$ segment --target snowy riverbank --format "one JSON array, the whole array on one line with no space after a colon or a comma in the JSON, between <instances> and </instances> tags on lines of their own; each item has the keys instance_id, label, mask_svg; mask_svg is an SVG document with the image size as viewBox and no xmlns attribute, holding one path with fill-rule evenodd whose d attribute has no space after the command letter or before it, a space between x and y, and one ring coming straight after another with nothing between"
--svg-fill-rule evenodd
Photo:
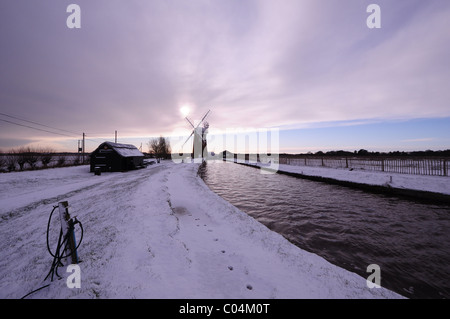
<instances>
[{"instance_id":1,"label":"snowy riverbank","mask_svg":"<svg viewBox=\"0 0 450 319\"><path fill-rule=\"evenodd\" d=\"M139 170L122 173L104 173L100 176L94 176L87 166L83 166L4 174L0 174L0 232L2 239L0 243L0 298L18 298L50 281L42 282L53 261L46 248L46 227L50 210L60 201L69 201L70 213L83 223L84 237L78 252L81 263L81 288L68 289L66 285L64 268L59 269L63 279L53 281L50 286L35 293L27 298L265 298L403 298L397 294L383 288L368 289L365 278L331 264L319 256L303 251L210 191L197 174L198 164L177 164L166 162Z\"/></svg>"},{"instance_id":2,"label":"snowy riverbank","mask_svg":"<svg viewBox=\"0 0 450 319\"><path fill-rule=\"evenodd\" d=\"M379 191L384 191L401 195L408 195L414 197L428 199L434 199L445 202L450 202L450 177L446 176L436 176L414 175L380 172L376 171L354 170L322 167L300 166L281 164L276 165L272 164L269 168L283 174L290 174L315 180L321 180L327 182L335 182L339 184L364 188L365 186L374 188ZM258 163L250 163L242 161L240 163L245 165L261 167L267 167L266 165Z\"/></svg>"}]
</instances>

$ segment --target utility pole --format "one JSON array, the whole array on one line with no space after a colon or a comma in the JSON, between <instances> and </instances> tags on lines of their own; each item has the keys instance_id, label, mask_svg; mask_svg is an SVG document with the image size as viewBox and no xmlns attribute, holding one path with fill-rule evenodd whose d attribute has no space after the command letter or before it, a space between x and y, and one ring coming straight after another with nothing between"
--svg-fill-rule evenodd
<instances>
[{"instance_id":1,"label":"utility pole","mask_svg":"<svg viewBox=\"0 0 450 319\"><path fill-rule=\"evenodd\" d=\"M115 143L117 143L117 129L115 132Z\"/></svg>"},{"instance_id":2,"label":"utility pole","mask_svg":"<svg viewBox=\"0 0 450 319\"><path fill-rule=\"evenodd\" d=\"M83 131L83 135L82 148L82 154L83 164L85 164L85 134Z\"/></svg>"}]
</instances>

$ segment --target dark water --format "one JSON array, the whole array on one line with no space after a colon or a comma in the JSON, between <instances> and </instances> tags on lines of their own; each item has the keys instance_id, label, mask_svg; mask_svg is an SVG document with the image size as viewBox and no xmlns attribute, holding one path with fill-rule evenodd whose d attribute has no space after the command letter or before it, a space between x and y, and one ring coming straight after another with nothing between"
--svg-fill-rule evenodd
<instances>
[{"instance_id":1,"label":"dark water","mask_svg":"<svg viewBox=\"0 0 450 319\"><path fill-rule=\"evenodd\" d=\"M334 264L359 274L365 278L371 274L366 271L369 264L379 264L381 271L381 285L409 298L450 298L450 206L414 201L402 198L370 193L358 190L276 174L261 174L260 170L232 163L218 162L208 162L201 175L207 185L216 193L272 230L279 233L296 245L305 250L318 254Z\"/></svg>"}]
</instances>

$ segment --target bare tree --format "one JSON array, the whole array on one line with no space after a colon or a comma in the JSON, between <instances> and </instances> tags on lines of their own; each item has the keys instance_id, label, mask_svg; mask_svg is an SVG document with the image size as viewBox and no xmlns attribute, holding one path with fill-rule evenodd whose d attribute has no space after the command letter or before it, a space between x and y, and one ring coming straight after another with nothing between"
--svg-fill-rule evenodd
<instances>
[{"instance_id":1,"label":"bare tree","mask_svg":"<svg viewBox=\"0 0 450 319\"><path fill-rule=\"evenodd\" d=\"M6 167L9 172L14 171L16 170L17 158L15 153L17 152L13 149L11 149L7 154L5 159L6 163Z\"/></svg>"},{"instance_id":2,"label":"bare tree","mask_svg":"<svg viewBox=\"0 0 450 319\"><path fill-rule=\"evenodd\" d=\"M50 163L53 158L54 154L54 150L50 148L44 148L40 150L40 160L44 167L45 168L47 168L49 163Z\"/></svg>"},{"instance_id":3,"label":"bare tree","mask_svg":"<svg viewBox=\"0 0 450 319\"><path fill-rule=\"evenodd\" d=\"M19 166L21 171L24 169L24 165L27 163L26 150L24 147L22 147L15 151L16 157L16 161Z\"/></svg>"},{"instance_id":4,"label":"bare tree","mask_svg":"<svg viewBox=\"0 0 450 319\"><path fill-rule=\"evenodd\" d=\"M1 151L0 154L0 171L2 171L2 167L6 164L6 157Z\"/></svg>"},{"instance_id":5,"label":"bare tree","mask_svg":"<svg viewBox=\"0 0 450 319\"><path fill-rule=\"evenodd\" d=\"M36 149L31 147L27 147L24 154L26 163L28 163L31 168L31 169L35 169L36 167L37 162L39 161L40 157L39 151Z\"/></svg>"},{"instance_id":6,"label":"bare tree","mask_svg":"<svg viewBox=\"0 0 450 319\"><path fill-rule=\"evenodd\" d=\"M58 157L57 164L60 167L64 166L64 165L66 161L66 157L65 155L61 155Z\"/></svg>"},{"instance_id":7,"label":"bare tree","mask_svg":"<svg viewBox=\"0 0 450 319\"><path fill-rule=\"evenodd\" d=\"M155 156L156 158L159 151L158 143L158 139L156 138L151 138L148 143L149 153Z\"/></svg>"},{"instance_id":8,"label":"bare tree","mask_svg":"<svg viewBox=\"0 0 450 319\"><path fill-rule=\"evenodd\" d=\"M149 140L148 145L149 149L149 153L152 154L158 159L164 158L165 159L170 158L171 150L170 143L168 139L161 136L158 138L153 138Z\"/></svg>"}]
</instances>

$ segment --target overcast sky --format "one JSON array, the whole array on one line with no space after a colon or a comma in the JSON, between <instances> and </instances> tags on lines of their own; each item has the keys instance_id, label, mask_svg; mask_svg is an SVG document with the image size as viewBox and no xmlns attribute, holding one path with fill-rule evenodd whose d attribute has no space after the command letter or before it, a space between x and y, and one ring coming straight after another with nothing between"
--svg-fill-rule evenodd
<instances>
[{"instance_id":1,"label":"overcast sky","mask_svg":"<svg viewBox=\"0 0 450 319\"><path fill-rule=\"evenodd\" d=\"M350 126L355 128L355 135L364 135L366 124L406 122L417 119L450 119L450 0L279 0L53 0L1 0L0 5L0 120L0 148L5 149L29 143L46 144L50 138L57 148L64 144L56 140L68 137L20 126L11 122L53 131L55 127L65 129L57 132L71 136L72 146L83 132L101 142L104 136L113 136L116 129L121 137L169 135L178 130L188 130L189 126L178 110L186 104L191 108L190 119L198 119L210 108L212 112L208 119L213 130L242 127L259 128L277 128L301 133L303 129ZM441 133L427 132L424 123L422 132L401 138L408 140L440 139L435 148L450 148L450 140ZM73 2L81 7L81 29L68 29L66 7ZM368 29L366 7L373 2L381 7L381 29ZM296 145L291 133L289 148L305 149L300 138ZM343 148L350 142L334 140L330 145ZM18 119L23 119L48 126L39 126ZM383 148L383 139L377 142ZM389 138L384 137L387 146Z\"/></svg>"}]
</instances>

